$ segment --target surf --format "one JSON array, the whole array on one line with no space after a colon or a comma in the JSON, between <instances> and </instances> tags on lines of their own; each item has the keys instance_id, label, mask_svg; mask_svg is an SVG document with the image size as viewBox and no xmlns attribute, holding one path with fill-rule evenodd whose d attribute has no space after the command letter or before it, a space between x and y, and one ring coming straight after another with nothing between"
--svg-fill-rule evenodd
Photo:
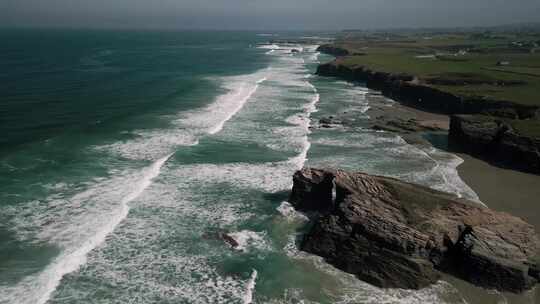
<instances>
[{"instance_id":1,"label":"surf","mask_svg":"<svg viewBox=\"0 0 540 304\"><path fill-rule=\"evenodd\" d=\"M239 84L234 84L227 88L231 91L230 92L219 97L217 101L209 108L213 113L221 112L226 114L218 120L216 125L208 130L208 134L215 134L222 130L225 123L231 119L237 112L241 110L244 105L258 89L260 84L267 80L267 77L263 77L255 81L255 85L253 85L249 82L242 82Z\"/></svg>"},{"instance_id":2,"label":"surf","mask_svg":"<svg viewBox=\"0 0 540 304\"><path fill-rule=\"evenodd\" d=\"M253 270L251 276L246 285L246 290L245 294L243 298L243 303L245 304L249 304L253 303L253 294L255 287L256 281L258 274L258 273L254 268Z\"/></svg>"},{"instance_id":3,"label":"surf","mask_svg":"<svg viewBox=\"0 0 540 304\"><path fill-rule=\"evenodd\" d=\"M77 271L80 267L86 263L88 253L103 244L109 234L113 232L118 225L128 216L130 208L129 203L137 198L151 185L153 180L159 175L162 168L173 154L170 154L159 159L146 168L141 173L141 177L135 185L135 189L123 198L120 203L112 220L103 226L90 238L85 240L77 248L67 248L50 264L40 273L35 277L29 279L25 279L22 283L12 288L8 289L8 293L3 296L8 300L14 303L31 304L45 304L60 284L63 277L67 274Z\"/></svg>"}]
</instances>

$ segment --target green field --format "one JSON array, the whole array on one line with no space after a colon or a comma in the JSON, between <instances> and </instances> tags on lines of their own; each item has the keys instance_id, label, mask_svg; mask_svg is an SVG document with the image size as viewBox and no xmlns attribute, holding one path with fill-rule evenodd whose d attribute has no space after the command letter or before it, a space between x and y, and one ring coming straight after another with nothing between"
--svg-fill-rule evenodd
<instances>
[{"instance_id":1,"label":"green field","mask_svg":"<svg viewBox=\"0 0 540 304\"><path fill-rule=\"evenodd\" d=\"M375 34L347 33L337 39L335 45L348 50L351 55L337 59L339 63L349 66L362 66L375 71L410 74L416 76L421 83L462 96L478 96L530 105L540 105L540 46L540 33L469 33L447 34L425 33L390 35L382 33Z\"/></svg>"}]
</instances>

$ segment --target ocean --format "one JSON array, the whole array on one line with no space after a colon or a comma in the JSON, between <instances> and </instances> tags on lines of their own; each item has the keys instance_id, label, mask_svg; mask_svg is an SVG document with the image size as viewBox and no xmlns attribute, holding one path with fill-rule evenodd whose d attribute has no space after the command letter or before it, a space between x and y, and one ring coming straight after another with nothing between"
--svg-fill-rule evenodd
<instances>
[{"instance_id":1,"label":"ocean","mask_svg":"<svg viewBox=\"0 0 540 304\"><path fill-rule=\"evenodd\" d=\"M459 177L455 168L463 161L456 156L436 149L412 146L394 134L369 130L369 108L375 104L391 107L396 103L362 86L313 75L318 64L333 59L316 51L318 45L265 44L270 38L298 38L315 33L278 33L274 36L253 32L178 32L61 30L0 30L0 38L0 152L0 300L1 304L132 303L464 303L464 297L453 284L445 281L419 291L378 289L330 266L320 258L298 250L298 242L307 225L306 216L296 212L286 201L292 184L292 174L303 166L343 168L396 177L477 200L476 194ZM355 129L317 127L318 119L341 112L356 113ZM238 241L239 247L232 250L218 235L227 232Z\"/></svg>"}]
</instances>

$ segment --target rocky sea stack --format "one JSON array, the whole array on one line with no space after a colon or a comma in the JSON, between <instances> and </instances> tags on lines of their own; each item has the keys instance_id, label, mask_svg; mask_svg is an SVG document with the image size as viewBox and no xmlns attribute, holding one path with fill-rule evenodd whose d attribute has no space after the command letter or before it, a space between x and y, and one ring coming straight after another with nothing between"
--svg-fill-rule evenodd
<instances>
[{"instance_id":1,"label":"rocky sea stack","mask_svg":"<svg viewBox=\"0 0 540 304\"><path fill-rule=\"evenodd\" d=\"M483 115L453 115L451 118L449 137L450 143L454 149L463 151L495 162L504 166L535 174L540 174L540 121L536 120L519 120Z\"/></svg>"},{"instance_id":2,"label":"rocky sea stack","mask_svg":"<svg viewBox=\"0 0 540 304\"><path fill-rule=\"evenodd\" d=\"M324 257L329 263L366 281L379 287L417 289L436 282L440 277L440 272L448 273L480 286L504 291L521 292L531 288L540 281L539 264L540 243L533 227L517 217L488 209L476 202L460 199L452 195L391 178L334 170L323 170L306 168L294 174L294 186L289 200L297 209L305 211L316 211L320 214L301 243L302 250Z\"/></svg>"}]
</instances>

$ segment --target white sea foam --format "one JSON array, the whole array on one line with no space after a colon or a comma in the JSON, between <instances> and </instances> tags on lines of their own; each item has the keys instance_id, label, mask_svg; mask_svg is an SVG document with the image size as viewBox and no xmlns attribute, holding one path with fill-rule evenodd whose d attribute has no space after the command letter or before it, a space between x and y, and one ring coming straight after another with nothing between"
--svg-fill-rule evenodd
<instances>
[{"instance_id":1,"label":"white sea foam","mask_svg":"<svg viewBox=\"0 0 540 304\"><path fill-rule=\"evenodd\" d=\"M246 230L240 231L227 234L234 239L238 244L234 249L239 251L246 252L251 248L256 248L260 250L270 249L265 240L266 232L257 232Z\"/></svg>"},{"instance_id":2,"label":"white sea foam","mask_svg":"<svg viewBox=\"0 0 540 304\"><path fill-rule=\"evenodd\" d=\"M182 176L189 184L206 183L228 183L236 188L245 189L256 189L267 192L275 192L289 189L290 183L290 177L296 169L291 167L289 161L276 162L255 164L243 163L232 163L219 165L215 164L204 164L186 165L176 169L171 169L176 176Z\"/></svg>"},{"instance_id":3,"label":"white sea foam","mask_svg":"<svg viewBox=\"0 0 540 304\"><path fill-rule=\"evenodd\" d=\"M266 49L275 50L280 49L280 46L276 44L266 44L264 45L260 45L256 48L262 49Z\"/></svg>"},{"instance_id":4,"label":"white sea foam","mask_svg":"<svg viewBox=\"0 0 540 304\"><path fill-rule=\"evenodd\" d=\"M362 106L360 110L361 113L366 113L371 107L367 105L366 106Z\"/></svg>"},{"instance_id":5,"label":"white sea foam","mask_svg":"<svg viewBox=\"0 0 540 304\"><path fill-rule=\"evenodd\" d=\"M223 79L223 87L228 91L224 94L219 96L214 102L204 109L182 113L181 118L175 122L180 127L199 130L203 134L215 134L219 132L223 129L225 123L231 119L245 104L257 90L260 84L267 80L267 70L264 70L247 76L229 77Z\"/></svg>"},{"instance_id":6,"label":"white sea foam","mask_svg":"<svg viewBox=\"0 0 540 304\"><path fill-rule=\"evenodd\" d=\"M251 275L251 276L246 285L246 291L243 299L243 303L245 304L249 304L253 303L253 293L255 289L255 286L258 273L254 268Z\"/></svg>"},{"instance_id":7,"label":"white sea foam","mask_svg":"<svg viewBox=\"0 0 540 304\"><path fill-rule=\"evenodd\" d=\"M282 215L289 220L296 220L307 221L308 217L303 214L299 212L288 202L282 202L279 207L275 209Z\"/></svg>"},{"instance_id":8,"label":"white sea foam","mask_svg":"<svg viewBox=\"0 0 540 304\"><path fill-rule=\"evenodd\" d=\"M209 129L208 134L215 134L223 129L224 124L236 114L257 90L259 85L260 84L268 79L264 77L256 81L256 85L252 87L242 84L242 86L231 89L231 93L221 96L212 106L212 110L216 112L227 111L229 113L218 121L217 125Z\"/></svg>"},{"instance_id":9,"label":"white sea foam","mask_svg":"<svg viewBox=\"0 0 540 304\"><path fill-rule=\"evenodd\" d=\"M260 216L249 212L250 207L244 196L237 194L243 191L222 192L215 187L224 182L223 178L231 178L233 185L236 174L241 175L243 171L235 171L232 176L226 175L218 176L210 180L202 181L209 172L197 170L207 165L194 166L189 170L185 170L187 165L172 164L160 176L160 183L156 183L137 200L136 209L115 232L104 248L94 251L87 267L68 282L59 297L66 298L76 297L83 303L92 300L92 295L84 292L91 282L82 286L72 282L91 277L93 282L108 282L115 285L114 300L121 303L127 302L138 303L160 302L189 303L242 303L249 294L253 297L254 289L247 288L250 284L254 287L255 279L250 282L239 278L237 274L218 271L216 265L229 256L242 257L223 248L221 244L208 250L208 242L200 237L210 227L220 227L228 229L246 221L248 218ZM242 230L231 235L239 241L244 252L271 250L266 233ZM225 188L234 190L234 185Z\"/></svg>"},{"instance_id":10,"label":"white sea foam","mask_svg":"<svg viewBox=\"0 0 540 304\"><path fill-rule=\"evenodd\" d=\"M71 246L63 248L63 252L50 264L38 274L33 276L28 277L18 284L13 287L7 289L2 297L13 303L44 304L49 300L52 294L58 286L64 275L78 270L80 266L86 263L87 254L94 249L102 244L110 233L127 217L129 210L129 203L138 197L147 188L151 185L153 179L159 175L161 168L172 155L167 155L143 170L137 182L133 186L132 191L122 198L119 204L114 211L114 215L110 216L109 220L96 227L93 227L98 229L93 231L89 237L81 240L71 236L71 242L77 242Z\"/></svg>"},{"instance_id":11,"label":"white sea foam","mask_svg":"<svg viewBox=\"0 0 540 304\"><path fill-rule=\"evenodd\" d=\"M210 224L229 229L258 216L251 211L252 205L242 197L228 196L225 205L207 201L215 189L211 186L227 183L233 188L274 192L289 189L291 173L304 163L309 149L309 117L320 97L304 78L306 72L300 56L289 57L284 49L274 67L251 74L217 79L226 91L207 107L176 114L172 128L134 131L135 138L119 143L98 147L103 152L117 154L130 159L157 160L141 173L130 170L118 169L109 171L114 178L95 180L79 187L87 189L71 197L51 197L47 204L37 202L29 204L19 217L21 228L28 228L33 225L43 229L36 238L57 245L64 251L42 273L25 279L13 289L0 290L0 297L14 303L44 303L67 273L73 273L61 283L67 287L58 289L58 296L64 298L92 297L76 282L81 278L92 277L91 281L108 282L117 287L118 301L146 303L156 299L178 299L178 302L205 303L241 302L243 295L253 300L256 272L246 286L243 280L219 273L206 259L224 252L208 252L198 255L184 248L188 242L200 242L201 230ZM159 158L180 147L196 144L203 135L219 133L224 140L232 136L286 146L299 153L297 158L275 162L259 163L196 164L182 165L170 168L160 177L160 182L151 184L168 158ZM252 119L268 113L266 119L278 114L281 122L290 116L290 111L303 111L280 134L270 134L268 125L260 124L260 134L251 135L252 127L258 123ZM267 250L271 247L265 233L244 230L237 235L246 250ZM173 237L168 246L162 248L164 237ZM130 205L136 205L136 211L127 216ZM174 275L174 284L161 276ZM138 289L136 296L125 291ZM168 185L161 184L164 180L173 181ZM224 128L227 121L234 127ZM220 192L217 201L226 194ZM259 86L267 79L268 85ZM268 95L259 94L259 89ZM189 234L195 230L195 237Z\"/></svg>"},{"instance_id":12,"label":"white sea foam","mask_svg":"<svg viewBox=\"0 0 540 304\"><path fill-rule=\"evenodd\" d=\"M387 149L387 151L393 154L400 158L407 158L423 162L426 170L413 170L407 173L399 174L399 178L412 182L425 185L438 190L454 194L458 196L473 200L483 205L478 196L460 177L457 170L458 166L463 163L462 159L455 155L441 151L433 147L419 147L408 144Z\"/></svg>"},{"instance_id":13,"label":"white sea foam","mask_svg":"<svg viewBox=\"0 0 540 304\"><path fill-rule=\"evenodd\" d=\"M144 160L156 160L162 155L170 153L180 146L193 146L198 144L201 137L210 134L215 134L223 130L224 125L242 109L263 82L267 80L270 69L263 69L252 74L237 76L224 77L212 80L218 81L226 92L218 96L213 103L201 109L177 113L172 128L148 130L137 130L130 133L136 138L95 147L99 151L116 154L129 159Z\"/></svg>"},{"instance_id":14,"label":"white sea foam","mask_svg":"<svg viewBox=\"0 0 540 304\"><path fill-rule=\"evenodd\" d=\"M321 53L319 52L317 52L313 54L311 58L312 61L316 63L319 63L319 57Z\"/></svg>"},{"instance_id":15,"label":"white sea foam","mask_svg":"<svg viewBox=\"0 0 540 304\"><path fill-rule=\"evenodd\" d=\"M310 103L304 106L305 117L306 117L305 121L302 125L305 132L303 139L303 148L298 156L290 160L295 165L296 169L301 169L304 165L307 160L307 155L311 146L309 139L311 120L310 121L311 114L317 111L316 105L320 100L320 95L317 90L315 86L308 81L305 81L306 85L311 89L314 95L313 96Z\"/></svg>"},{"instance_id":16,"label":"white sea foam","mask_svg":"<svg viewBox=\"0 0 540 304\"><path fill-rule=\"evenodd\" d=\"M159 158L162 155L169 153L176 148L180 146L193 146L198 145L199 142L196 135L189 130L167 129L159 129L161 130L139 131L135 131L131 134L138 136L133 139L125 141L121 141L107 145L99 146L96 149L103 152L113 153L129 159L140 160L151 160Z\"/></svg>"}]
</instances>

